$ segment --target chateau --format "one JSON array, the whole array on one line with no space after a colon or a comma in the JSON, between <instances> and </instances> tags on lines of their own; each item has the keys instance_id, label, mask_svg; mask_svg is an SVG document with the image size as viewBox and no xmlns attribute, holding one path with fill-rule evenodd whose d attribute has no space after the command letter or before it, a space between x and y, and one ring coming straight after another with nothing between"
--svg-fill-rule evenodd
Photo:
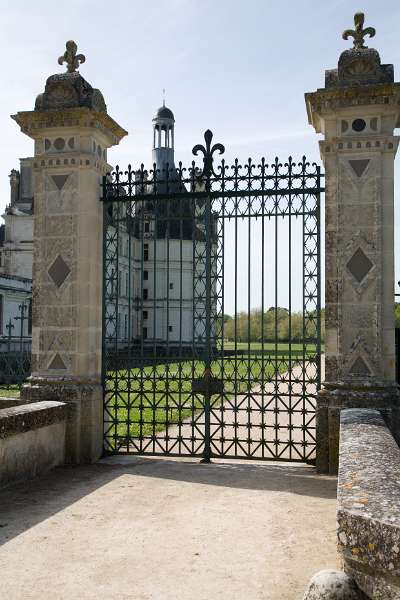
<instances>
[{"instance_id":1,"label":"chateau","mask_svg":"<svg viewBox=\"0 0 400 600\"><path fill-rule=\"evenodd\" d=\"M140 200L132 201L125 214L117 214L115 207L110 211L109 243L114 244L115 258L118 254L118 267L113 260L108 266L106 293L106 311L108 315L106 336L109 344L116 338L122 347L130 340L141 342L146 346L180 345L191 346L194 340L193 331L195 326L193 317L194 259L193 239L201 237L201 233L196 226L193 203L186 199L166 200ZM177 172L174 155L174 114L163 102L153 119L152 169L156 171L159 181L158 192L167 185L165 180L169 178L168 193L178 191Z\"/></svg>"},{"instance_id":2,"label":"chateau","mask_svg":"<svg viewBox=\"0 0 400 600\"><path fill-rule=\"evenodd\" d=\"M188 219L178 219L173 215L174 207L166 208L166 203L155 206L152 201L137 201L132 209L132 218L128 227L126 215L118 232L118 268L112 270L108 295L111 304L115 304L112 298L118 293L118 306L111 309L117 313L117 336L123 345L130 340L142 340L146 343L176 343L191 344L193 340L193 220L190 206L187 202L184 211ZM30 301L32 286L33 219L34 203L32 188L32 158L22 158L20 162L20 170L12 170L10 177L10 202L3 215L4 223L0 229L0 305L2 313L2 333L6 335L6 323L18 316L19 307L24 300ZM165 179L167 168L170 175L176 172L174 153L174 114L164 103L153 118L153 137L152 162L161 179ZM31 325L27 323L24 335L31 334ZM113 335L112 327L108 326L106 336ZM171 217L167 219L166 210Z\"/></svg>"},{"instance_id":3,"label":"chateau","mask_svg":"<svg viewBox=\"0 0 400 600\"><path fill-rule=\"evenodd\" d=\"M32 179L32 158L22 158L20 162L20 170L12 170L10 176L10 202L3 215L4 223L0 227L0 336L7 337L26 336L31 334L31 306L32 284L33 232L33 202ZM14 320L21 316L21 310L29 314L22 327ZM2 343L0 349L4 350Z\"/></svg>"}]
</instances>

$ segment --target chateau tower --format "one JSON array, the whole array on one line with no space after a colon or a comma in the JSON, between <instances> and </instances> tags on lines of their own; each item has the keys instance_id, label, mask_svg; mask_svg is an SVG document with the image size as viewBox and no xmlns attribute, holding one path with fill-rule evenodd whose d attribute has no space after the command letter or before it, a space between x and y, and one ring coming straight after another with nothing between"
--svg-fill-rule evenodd
<instances>
[{"instance_id":1,"label":"chateau tower","mask_svg":"<svg viewBox=\"0 0 400 600\"><path fill-rule=\"evenodd\" d=\"M152 154L153 158L153 162L160 171L161 178L165 178L165 174L163 172L168 164L170 169L174 169L174 125L175 121L173 113L170 109L165 106L165 100L163 106L158 109L153 119L153 149Z\"/></svg>"}]
</instances>

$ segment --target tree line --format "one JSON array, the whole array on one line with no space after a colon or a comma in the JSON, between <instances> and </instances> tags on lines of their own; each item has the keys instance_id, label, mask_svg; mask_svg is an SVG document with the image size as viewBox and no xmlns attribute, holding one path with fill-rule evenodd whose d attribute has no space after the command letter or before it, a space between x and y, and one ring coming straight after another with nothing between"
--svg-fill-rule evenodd
<instances>
[{"instance_id":1,"label":"tree line","mask_svg":"<svg viewBox=\"0 0 400 600\"><path fill-rule=\"evenodd\" d=\"M227 314L224 315L223 334L224 338L229 341L237 340L239 342L258 342L278 339L280 342L286 342L290 340L294 342L300 342L305 338L316 338L317 334L317 328L316 312L306 315L314 318L303 320L303 313L299 311L295 311L290 314L287 308L279 307L271 307L263 313L261 309L252 309L250 313L242 311L233 316ZM324 308L321 311L321 339L324 340Z\"/></svg>"},{"instance_id":2,"label":"tree line","mask_svg":"<svg viewBox=\"0 0 400 600\"><path fill-rule=\"evenodd\" d=\"M395 302L395 326L396 328L400 328L400 303Z\"/></svg>"}]
</instances>

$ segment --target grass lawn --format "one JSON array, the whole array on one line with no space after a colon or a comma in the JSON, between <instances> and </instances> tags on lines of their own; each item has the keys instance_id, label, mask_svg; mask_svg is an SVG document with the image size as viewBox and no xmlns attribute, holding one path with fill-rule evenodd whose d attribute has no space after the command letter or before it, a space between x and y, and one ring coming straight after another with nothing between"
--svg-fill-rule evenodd
<instances>
[{"instance_id":1,"label":"grass lawn","mask_svg":"<svg viewBox=\"0 0 400 600\"><path fill-rule=\"evenodd\" d=\"M203 409L203 396L192 392L192 380L202 376L205 367L201 361L186 361L131 369L108 372L106 387L108 391L108 421L117 421L109 432L110 436L138 438L151 436L172 426L176 426ZM212 376L224 380L224 399L236 393L250 392L258 383L274 381L276 375L287 371L289 367L288 356L288 344L281 344L276 355L274 345L270 344L270 350L262 355L255 353L223 357L212 362ZM297 344L297 356L292 354L292 367L302 362L303 344ZM214 406L221 402L221 396L215 395L211 400ZM255 351L262 349L260 344L250 349ZM243 350L248 348L248 344L243 344ZM309 355L313 353L310 348Z\"/></svg>"},{"instance_id":2,"label":"grass lawn","mask_svg":"<svg viewBox=\"0 0 400 600\"><path fill-rule=\"evenodd\" d=\"M11 385L9 389L5 388L0 388L0 397L20 397L20 390L18 386Z\"/></svg>"}]
</instances>

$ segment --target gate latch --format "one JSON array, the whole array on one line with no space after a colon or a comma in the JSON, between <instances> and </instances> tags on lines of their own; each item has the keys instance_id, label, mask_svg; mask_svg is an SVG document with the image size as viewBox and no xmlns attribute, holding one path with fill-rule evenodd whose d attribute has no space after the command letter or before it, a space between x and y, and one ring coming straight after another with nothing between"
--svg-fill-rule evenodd
<instances>
[{"instance_id":1,"label":"gate latch","mask_svg":"<svg viewBox=\"0 0 400 600\"><path fill-rule=\"evenodd\" d=\"M206 370L203 377L192 379L192 392L194 393L206 395L218 395L224 393L224 387L223 380L212 376L209 370Z\"/></svg>"}]
</instances>

